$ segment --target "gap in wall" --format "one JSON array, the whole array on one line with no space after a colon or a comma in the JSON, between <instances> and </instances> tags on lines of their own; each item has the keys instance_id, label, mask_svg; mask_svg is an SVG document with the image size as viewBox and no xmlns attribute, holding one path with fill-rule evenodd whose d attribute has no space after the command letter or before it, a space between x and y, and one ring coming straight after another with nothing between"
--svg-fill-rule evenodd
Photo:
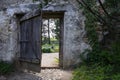
<instances>
[{"instance_id":1,"label":"gap in wall","mask_svg":"<svg viewBox=\"0 0 120 80\"><path fill-rule=\"evenodd\" d=\"M41 67L57 67L55 68L59 67L60 62L59 64L60 59L59 61L60 58L59 57L60 52L59 54L60 50L60 44L59 46L60 42L60 20L61 19L57 18L52 19L54 18L50 18L46 19L43 19L42 26L42 56Z\"/></svg>"}]
</instances>

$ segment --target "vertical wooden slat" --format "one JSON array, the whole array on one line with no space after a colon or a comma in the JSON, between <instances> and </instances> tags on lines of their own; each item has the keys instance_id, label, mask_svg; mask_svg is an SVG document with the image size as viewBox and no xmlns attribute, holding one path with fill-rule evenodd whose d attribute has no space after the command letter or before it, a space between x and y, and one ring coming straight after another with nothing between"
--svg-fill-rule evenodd
<instances>
[{"instance_id":1,"label":"vertical wooden slat","mask_svg":"<svg viewBox=\"0 0 120 80\"><path fill-rule=\"evenodd\" d=\"M26 41L25 34L26 36L25 31L26 26L25 28L26 25L24 21L21 25L21 39L20 37L21 41ZM26 46L25 42L21 42L21 57L23 57L24 59L24 57L26 50L25 51Z\"/></svg>"},{"instance_id":2,"label":"vertical wooden slat","mask_svg":"<svg viewBox=\"0 0 120 80\"><path fill-rule=\"evenodd\" d=\"M41 23L40 16L36 17L34 17L30 19L26 20L22 22L21 23L20 34L21 32L20 39L21 37L20 41L21 40L20 46L21 50L20 48L21 51L20 56L20 60L21 66L28 69L29 70L36 71L40 71L40 66L41 60L40 62L41 58L41 49L40 45L41 41Z\"/></svg>"},{"instance_id":3,"label":"vertical wooden slat","mask_svg":"<svg viewBox=\"0 0 120 80\"><path fill-rule=\"evenodd\" d=\"M33 48L34 48L32 40L33 41L32 39L33 35L32 33L33 31L33 23L31 19L27 21L29 22L28 23L29 35L28 34L29 38L28 36L29 44L27 47L28 47L28 52L29 56L28 54L27 58L34 59L34 53Z\"/></svg>"},{"instance_id":4,"label":"vertical wooden slat","mask_svg":"<svg viewBox=\"0 0 120 80\"><path fill-rule=\"evenodd\" d=\"M23 23L21 23L20 30L20 59L22 56L21 52L22 54L23 52L23 44L21 43L23 36L22 37L23 33L23 25L24 27Z\"/></svg>"},{"instance_id":5,"label":"vertical wooden slat","mask_svg":"<svg viewBox=\"0 0 120 80\"><path fill-rule=\"evenodd\" d=\"M33 39L35 40L33 40L36 50L37 59L38 58L40 58L40 53L39 53L41 50L40 45L40 43L41 39L40 41L41 37L40 38L41 29L40 25L41 25L40 21L40 17L36 17L33 22L34 22L33 27L34 27L33 32L34 36L33 34ZM38 54L37 55L37 53L38 53Z\"/></svg>"}]
</instances>

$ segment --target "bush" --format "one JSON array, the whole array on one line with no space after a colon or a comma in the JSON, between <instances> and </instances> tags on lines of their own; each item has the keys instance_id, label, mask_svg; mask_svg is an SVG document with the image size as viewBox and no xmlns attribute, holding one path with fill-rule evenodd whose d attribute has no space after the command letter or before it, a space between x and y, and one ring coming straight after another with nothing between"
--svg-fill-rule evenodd
<instances>
[{"instance_id":1,"label":"bush","mask_svg":"<svg viewBox=\"0 0 120 80\"><path fill-rule=\"evenodd\" d=\"M111 48L107 49L94 49L90 51L91 50L87 50L82 54L89 53L87 55L87 59L84 59L83 55L79 56L82 57L83 57L83 61L86 61L86 64L93 63L91 64L102 63L102 65L105 64L103 65L116 64L114 65L119 64L120 66L120 42L115 42L113 43L109 46Z\"/></svg>"},{"instance_id":2,"label":"bush","mask_svg":"<svg viewBox=\"0 0 120 80\"><path fill-rule=\"evenodd\" d=\"M120 78L120 73L117 74L112 76L112 80L119 80Z\"/></svg>"},{"instance_id":3,"label":"bush","mask_svg":"<svg viewBox=\"0 0 120 80\"><path fill-rule=\"evenodd\" d=\"M43 48L42 51L44 53L52 53L54 51L50 48Z\"/></svg>"},{"instance_id":4,"label":"bush","mask_svg":"<svg viewBox=\"0 0 120 80\"><path fill-rule=\"evenodd\" d=\"M5 62L0 62L0 74L2 75L3 74L7 74L13 71L13 65L9 63Z\"/></svg>"},{"instance_id":5,"label":"bush","mask_svg":"<svg viewBox=\"0 0 120 80\"><path fill-rule=\"evenodd\" d=\"M82 56L84 55L79 56L83 58L80 59L83 59L84 65L83 65L79 68L74 71L74 75L73 80L119 80L120 78L120 42L115 42L110 46L110 50L104 50L106 49L99 51L101 52L97 51L96 51L89 53L87 57L88 57L87 60ZM89 52L91 51L86 51ZM89 66L92 65L94 66ZM99 53L96 53L97 52Z\"/></svg>"},{"instance_id":6,"label":"bush","mask_svg":"<svg viewBox=\"0 0 120 80\"><path fill-rule=\"evenodd\" d=\"M54 45L54 49L53 47L54 52L59 52L59 45Z\"/></svg>"},{"instance_id":7,"label":"bush","mask_svg":"<svg viewBox=\"0 0 120 80\"><path fill-rule=\"evenodd\" d=\"M48 44L46 44L42 46L42 52L45 53L52 53L59 52L59 45L57 44L52 45Z\"/></svg>"}]
</instances>

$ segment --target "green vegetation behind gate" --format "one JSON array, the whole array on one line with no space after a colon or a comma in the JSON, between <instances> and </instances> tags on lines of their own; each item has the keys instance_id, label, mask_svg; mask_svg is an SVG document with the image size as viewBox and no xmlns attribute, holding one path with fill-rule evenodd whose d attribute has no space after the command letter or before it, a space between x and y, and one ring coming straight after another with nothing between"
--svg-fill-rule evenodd
<instances>
[{"instance_id":1,"label":"green vegetation behind gate","mask_svg":"<svg viewBox=\"0 0 120 80\"><path fill-rule=\"evenodd\" d=\"M44 44L46 45L42 45L42 52L45 53L52 53L59 52L59 45L57 44Z\"/></svg>"},{"instance_id":2,"label":"green vegetation behind gate","mask_svg":"<svg viewBox=\"0 0 120 80\"><path fill-rule=\"evenodd\" d=\"M52 53L59 52L59 41L58 40L54 38L50 38L51 44L48 44L46 41L45 43L43 39L42 49L42 52L45 53Z\"/></svg>"}]
</instances>

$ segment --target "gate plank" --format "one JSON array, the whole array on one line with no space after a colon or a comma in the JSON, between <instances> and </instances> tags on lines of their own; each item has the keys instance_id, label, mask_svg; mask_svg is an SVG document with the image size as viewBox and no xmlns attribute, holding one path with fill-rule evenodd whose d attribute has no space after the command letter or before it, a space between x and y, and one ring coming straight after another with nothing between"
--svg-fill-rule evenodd
<instances>
[{"instance_id":1,"label":"gate plank","mask_svg":"<svg viewBox=\"0 0 120 80\"><path fill-rule=\"evenodd\" d=\"M20 60L19 58L22 69L25 69L39 72L40 71L41 59L41 46L40 48L41 42L41 21L40 16L36 16L36 17L31 18L27 20L21 22L20 33Z\"/></svg>"}]
</instances>

